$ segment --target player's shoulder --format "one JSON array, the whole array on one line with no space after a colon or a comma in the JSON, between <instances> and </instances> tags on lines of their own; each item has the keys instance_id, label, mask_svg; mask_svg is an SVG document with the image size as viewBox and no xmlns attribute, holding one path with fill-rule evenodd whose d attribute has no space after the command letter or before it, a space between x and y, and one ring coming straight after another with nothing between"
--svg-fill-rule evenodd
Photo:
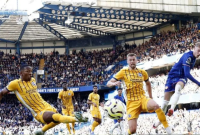
<instances>
[{"instance_id":1,"label":"player's shoulder","mask_svg":"<svg viewBox=\"0 0 200 135\"><path fill-rule=\"evenodd\" d=\"M114 98L117 98L118 96L119 95L115 95Z\"/></svg>"},{"instance_id":2,"label":"player's shoulder","mask_svg":"<svg viewBox=\"0 0 200 135\"><path fill-rule=\"evenodd\" d=\"M35 78L34 79L32 76L31 81L36 81Z\"/></svg>"},{"instance_id":3,"label":"player's shoulder","mask_svg":"<svg viewBox=\"0 0 200 135\"><path fill-rule=\"evenodd\" d=\"M69 89L67 89L72 93L74 91Z\"/></svg>"},{"instance_id":4,"label":"player's shoulder","mask_svg":"<svg viewBox=\"0 0 200 135\"><path fill-rule=\"evenodd\" d=\"M22 80L20 79L17 79L10 81L9 85L11 82L13 84L17 84Z\"/></svg>"},{"instance_id":5,"label":"player's shoulder","mask_svg":"<svg viewBox=\"0 0 200 135\"><path fill-rule=\"evenodd\" d=\"M190 51L185 53L184 52L183 57L193 57L193 51Z\"/></svg>"},{"instance_id":6,"label":"player's shoulder","mask_svg":"<svg viewBox=\"0 0 200 135\"><path fill-rule=\"evenodd\" d=\"M90 96L94 95L93 94L93 92L88 95Z\"/></svg>"},{"instance_id":7,"label":"player's shoulder","mask_svg":"<svg viewBox=\"0 0 200 135\"><path fill-rule=\"evenodd\" d=\"M63 93L63 90L62 90L58 93L61 94Z\"/></svg>"},{"instance_id":8,"label":"player's shoulder","mask_svg":"<svg viewBox=\"0 0 200 135\"><path fill-rule=\"evenodd\" d=\"M124 71L129 69L129 67L127 66L125 66L120 70Z\"/></svg>"}]
</instances>

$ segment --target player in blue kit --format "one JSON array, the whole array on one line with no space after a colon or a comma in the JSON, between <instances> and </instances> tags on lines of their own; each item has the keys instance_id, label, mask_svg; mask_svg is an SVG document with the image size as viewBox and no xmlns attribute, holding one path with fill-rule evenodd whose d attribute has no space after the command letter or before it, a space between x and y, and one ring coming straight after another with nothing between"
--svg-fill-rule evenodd
<instances>
[{"instance_id":1,"label":"player in blue kit","mask_svg":"<svg viewBox=\"0 0 200 135\"><path fill-rule=\"evenodd\" d=\"M178 60L172 68L169 73L168 76L165 86L165 89L164 100L161 106L161 107L165 113L166 113L169 101L171 100L171 107L168 111L168 114L166 115L171 116L173 113L175 108L181 94L181 90L183 89L187 82L187 79L189 79L193 82L198 85L198 87L200 86L200 82L195 79L190 73L190 70L193 69L197 58L200 56L200 42L197 42L193 51L189 51L189 52L183 54L183 56L179 59ZM153 126L155 128L156 128L161 124L160 122L156 122Z\"/></svg>"},{"instance_id":2,"label":"player in blue kit","mask_svg":"<svg viewBox=\"0 0 200 135\"><path fill-rule=\"evenodd\" d=\"M117 89L118 93L115 97L114 95L114 99L117 99L124 103L126 105L125 99L124 98L122 94L122 88L119 88ZM121 121L123 121L123 117L121 118L117 120L118 119L114 120L114 124L115 124L113 128L110 130L110 134L112 134L114 129L118 127L119 126ZM123 129L122 127L122 131L123 133Z\"/></svg>"}]
</instances>

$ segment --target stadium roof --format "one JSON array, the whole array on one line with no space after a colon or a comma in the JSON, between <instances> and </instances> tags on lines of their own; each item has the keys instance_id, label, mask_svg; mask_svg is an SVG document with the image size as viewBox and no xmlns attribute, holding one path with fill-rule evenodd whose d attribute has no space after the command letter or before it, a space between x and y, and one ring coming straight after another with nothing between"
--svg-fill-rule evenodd
<instances>
[{"instance_id":1,"label":"stadium roof","mask_svg":"<svg viewBox=\"0 0 200 135\"><path fill-rule=\"evenodd\" d=\"M25 18L17 16L9 15L8 13L0 16L0 40L2 39L14 41L20 40L21 41L46 40L60 40L80 38L87 36L100 36L113 35L130 32L151 28L161 24L170 22L173 20L186 20L190 18L185 14L156 11L144 10L128 8L122 8L102 7L94 5L87 5L89 4L81 5L73 5L68 2L61 2L49 1L43 3L43 7L40 8L35 12L39 13L39 18L33 20L28 22L26 16ZM26 20L25 23L20 23L19 19Z\"/></svg>"}]
</instances>

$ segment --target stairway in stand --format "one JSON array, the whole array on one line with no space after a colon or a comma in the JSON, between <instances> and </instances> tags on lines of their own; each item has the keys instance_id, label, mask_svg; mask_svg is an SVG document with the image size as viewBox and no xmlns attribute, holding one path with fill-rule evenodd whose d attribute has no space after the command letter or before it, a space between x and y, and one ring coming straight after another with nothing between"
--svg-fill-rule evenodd
<instances>
[{"instance_id":1,"label":"stairway in stand","mask_svg":"<svg viewBox=\"0 0 200 135\"><path fill-rule=\"evenodd\" d=\"M39 68L39 70L44 70L45 62L45 60L44 59L40 59ZM43 88L42 87L42 83L37 83L38 90L39 89Z\"/></svg>"}]
</instances>

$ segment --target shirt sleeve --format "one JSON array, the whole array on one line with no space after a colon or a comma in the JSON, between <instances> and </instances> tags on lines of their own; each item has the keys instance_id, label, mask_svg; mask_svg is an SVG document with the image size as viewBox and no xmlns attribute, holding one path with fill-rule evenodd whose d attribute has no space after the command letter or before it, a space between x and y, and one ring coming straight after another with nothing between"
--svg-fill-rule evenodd
<instances>
[{"instance_id":1,"label":"shirt sleeve","mask_svg":"<svg viewBox=\"0 0 200 135\"><path fill-rule=\"evenodd\" d=\"M125 79L124 78L124 69L121 69L116 75L115 74L113 78L118 81L121 80Z\"/></svg>"},{"instance_id":2,"label":"shirt sleeve","mask_svg":"<svg viewBox=\"0 0 200 135\"><path fill-rule=\"evenodd\" d=\"M92 94L89 94L88 100L92 100Z\"/></svg>"},{"instance_id":3,"label":"shirt sleeve","mask_svg":"<svg viewBox=\"0 0 200 135\"><path fill-rule=\"evenodd\" d=\"M18 90L18 86L17 88L18 84L18 83L15 79L14 81L11 81L6 87L7 90L11 92L11 91L15 91Z\"/></svg>"},{"instance_id":4,"label":"shirt sleeve","mask_svg":"<svg viewBox=\"0 0 200 135\"><path fill-rule=\"evenodd\" d=\"M62 91L60 91L58 95L58 99L61 99L62 95Z\"/></svg>"},{"instance_id":5,"label":"shirt sleeve","mask_svg":"<svg viewBox=\"0 0 200 135\"><path fill-rule=\"evenodd\" d=\"M142 70L143 78L144 76L144 80L146 83L149 79L148 73L144 70Z\"/></svg>"},{"instance_id":6,"label":"shirt sleeve","mask_svg":"<svg viewBox=\"0 0 200 135\"><path fill-rule=\"evenodd\" d=\"M71 93L73 97L74 95L74 93L71 89Z\"/></svg>"},{"instance_id":7,"label":"shirt sleeve","mask_svg":"<svg viewBox=\"0 0 200 135\"><path fill-rule=\"evenodd\" d=\"M184 66L184 72L185 76L193 82L197 84L199 86L200 86L200 82L197 81L190 73L190 66Z\"/></svg>"},{"instance_id":8,"label":"shirt sleeve","mask_svg":"<svg viewBox=\"0 0 200 135\"><path fill-rule=\"evenodd\" d=\"M185 55L184 54L183 62L182 62L184 66L189 66L190 68L190 65L192 61L192 60L191 56Z\"/></svg>"}]
</instances>

